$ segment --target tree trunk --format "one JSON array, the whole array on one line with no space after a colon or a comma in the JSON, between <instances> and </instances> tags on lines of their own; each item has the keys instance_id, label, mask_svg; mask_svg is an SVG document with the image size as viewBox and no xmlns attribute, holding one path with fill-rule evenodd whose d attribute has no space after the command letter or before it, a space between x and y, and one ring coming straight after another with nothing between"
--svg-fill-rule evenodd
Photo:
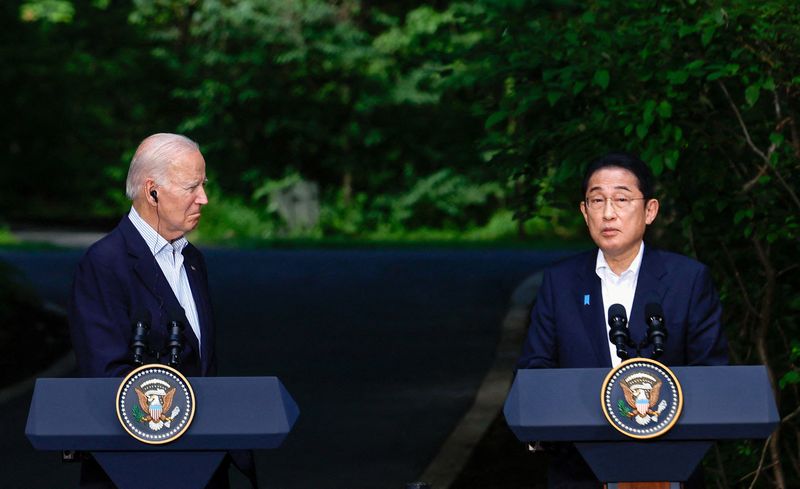
<instances>
[{"instance_id":1,"label":"tree trunk","mask_svg":"<svg viewBox=\"0 0 800 489\"><path fill-rule=\"evenodd\" d=\"M763 296L761 302L758 332L756 336L756 350L760 360L766 367L776 400L776 404L780 407L780 398L778 386L772 369L769 364L769 355L767 345L767 341L771 319L776 283L776 275L769 258L768 253L759 240L754 238L753 242L757 257L762 266L765 277L765 282ZM781 426L769 440L769 451L772 462L772 468L775 481L775 488L786 489L786 484L781 462L779 438Z\"/></svg>"}]
</instances>

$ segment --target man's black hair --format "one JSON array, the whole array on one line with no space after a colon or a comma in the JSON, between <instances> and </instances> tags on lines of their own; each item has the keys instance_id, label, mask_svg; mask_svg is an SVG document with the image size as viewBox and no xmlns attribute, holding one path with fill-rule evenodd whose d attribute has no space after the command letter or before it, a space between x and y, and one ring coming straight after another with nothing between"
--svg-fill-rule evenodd
<instances>
[{"instance_id":1,"label":"man's black hair","mask_svg":"<svg viewBox=\"0 0 800 489\"><path fill-rule=\"evenodd\" d=\"M638 181L638 186L645 199L650 199L654 197L653 182L654 178L649 166L633 154L622 152L613 152L603 156L589 164L585 173L582 186L583 196L587 193L589 181L593 174L599 170L611 167L621 168L629 171L634 174Z\"/></svg>"}]
</instances>

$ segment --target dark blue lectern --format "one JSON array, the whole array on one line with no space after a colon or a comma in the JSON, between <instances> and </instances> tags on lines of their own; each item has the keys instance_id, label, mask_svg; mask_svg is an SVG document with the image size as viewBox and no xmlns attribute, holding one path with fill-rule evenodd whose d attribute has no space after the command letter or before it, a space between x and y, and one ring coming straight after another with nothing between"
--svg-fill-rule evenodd
<instances>
[{"instance_id":1,"label":"dark blue lectern","mask_svg":"<svg viewBox=\"0 0 800 489\"><path fill-rule=\"evenodd\" d=\"M117 417L115 409L116 394L122 378L37 379L25 433L35 448L41 450L78 450L90 452L120 489L137 489L142 487L143 467L147 474L157 474L160 486L172 488L199 489L204 487L229 450L244 449L269 449L278 447L288 434L299 414L297 405L276 377L188 378L194 391L197 405L195 417L185 434L173 442L162 445L149 445L136 440L126 433Z\"/></svg>"},{"instance_id":2,"label":"dark blue lectern","mask_svg":"<svg viewBox=\"0 0 800 489\"><path fill-rule=\"evenodd\" d=\"M635 440L622 434L609 424L602 411L600 391L609 369L559 369L519 370L505 404L504 412L507 423L518 439L525 442L546 441L574 441L578 450L599 479L612 487L619 482L669 482L675 485L687 480L713 442L722 439L766 439L778 425L779 418L766 370L763 366L722 366L718 367L671 367L682 387L684 402L682 414L673 428L663 436L648 440ZM635 459L658 462L634 464L620 462L620 454L635 454Z\"/></svg>"}]
</instances>

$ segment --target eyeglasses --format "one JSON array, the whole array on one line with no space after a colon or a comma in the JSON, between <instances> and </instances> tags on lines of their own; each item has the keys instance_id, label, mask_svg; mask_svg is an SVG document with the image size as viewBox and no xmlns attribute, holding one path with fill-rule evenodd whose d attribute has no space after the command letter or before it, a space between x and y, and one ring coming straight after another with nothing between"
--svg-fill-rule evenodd
<instances>
[{"instance_id":1,"label":"eyeglasses","mask_svg":"<svg viewBox=\"0 0 800 489\"><path fill-rule=\"evenodd\" d=\"M586 198L584 202L585 204L590 210L597 211L601 210L605 207L606 201L610 200L614 209L619 210L626 210L631 207L632 201L642 200L646 200L646 198L633 198L621 196L616 197L611 197L607 198L603 197L594 197Z\"/></svg>"}]
</instances>

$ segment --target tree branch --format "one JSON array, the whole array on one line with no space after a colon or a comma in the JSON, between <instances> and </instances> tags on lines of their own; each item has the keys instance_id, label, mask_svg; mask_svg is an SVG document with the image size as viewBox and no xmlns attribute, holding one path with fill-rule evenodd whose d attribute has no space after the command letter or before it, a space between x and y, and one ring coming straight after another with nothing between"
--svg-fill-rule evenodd
<instances>
[{"instance_id":1,"label":"tree branch","mask_svg":"<svg viewBox=\"0 0 800 489\"><path fill-rule=\"evenodd\" d=\"M730 268L733 272L734 277L738 287L739 287L741 295L745 304L751 313L757 317L760 315L757 310L753 305L750 299L738 268L735 261L732 257L730 251L724 241L719 241Z\"/></svg>"},{"instance_id":2,"label":"tree branch","mask_svg":"<svg viewBox=\"0 0 800 489\"><path fill-rule=\"evenodd\" d=\"M754 474L753 480L751 482L749 489L753 489L758 478L763 470L769 469L769 466L765 467L764 464L767 448L769 445L772 438L772 435L765 440L760 459L759 464L755 471L745 475L738 481L741 482L752 474Z\"/></svg>"},{"instance_id":3,"label":"tree branch","mask_svg":"<svg viewBox=\"0 0 800 489\"><path fill-rule=\"evenodd\" d=\"M749 147L767 164L769 164L769 159L754 143L746 126L739 110L735 103L733 101L726 87L722 81L718 81L718 84L722 90L726 97L726 98L735 114Z\"/></svg>"},{"instance_id":4,"label":"tree branch","mask_svg":"<svg viewBox=\"0 0 800 489\"><path fill-rule=\"evenodd\" d=\"M770 161L772 155L777 147L774 142L770 145L766 154L756 146L751 137L746 125L740 112L722 81L718 79L718 84L724 94L736 117L746 141L751 150L759 156L764 164L759 169L759 174L754 178L747 182L743 187L743 191L748 192L767 169L772 169L782 186L796 206L800 210L800 199L786 182L782 175L777 169L772 167Z\"/></svg>"}]
</instances>

